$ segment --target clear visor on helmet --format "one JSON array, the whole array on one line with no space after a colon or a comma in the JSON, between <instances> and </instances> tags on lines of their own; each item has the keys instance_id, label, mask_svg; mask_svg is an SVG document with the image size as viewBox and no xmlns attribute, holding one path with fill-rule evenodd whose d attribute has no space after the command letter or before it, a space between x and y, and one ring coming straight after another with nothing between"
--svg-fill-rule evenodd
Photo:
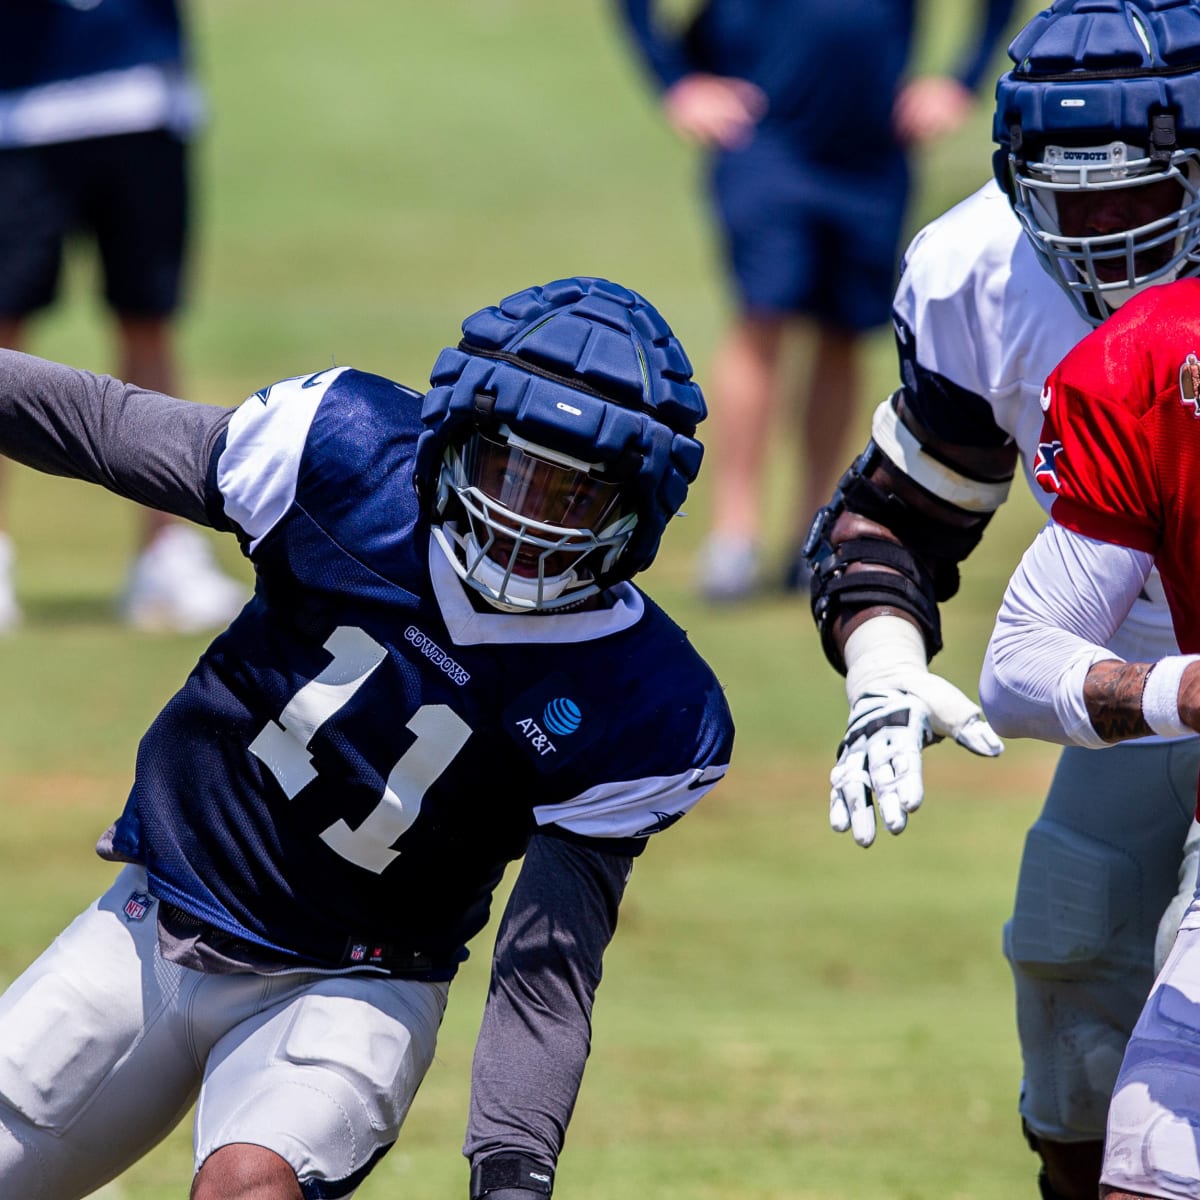
<instances>
[{"instance_id":1,"label":"clear visor on helmet","mask_svg":"<svg viewBox=\"0 0 1200 1200\"><path fill-rule=\"evenodd\" d=\"M495 438L474 432L462 447L447 449L442 482L454 492L461 506L462 520L435 528L435 533L460 577L499 607L514 610L551 610L575 603L598 590L595 578L609 567L628 542L637 516L622 511L622 487L599 476L601 467L574 459L507 433Z\"/></svg>"},{"instance_id":2,"label":"clear visor on helmet","mask_svg":"<svg viewBox=\"0 0 1200 1200\"><path fill-rule=\"evenodd\" d=\"M1012 159L1016 211L1043 264L1089 322L1099 322L1141 288L1174 279L1196 262L1200 237L1199 151L1183 148L1164 160L1152 159L1139 148L1119 141L1095 146L1046 146L1037 159Z\"/></svg>"}]
</instances>

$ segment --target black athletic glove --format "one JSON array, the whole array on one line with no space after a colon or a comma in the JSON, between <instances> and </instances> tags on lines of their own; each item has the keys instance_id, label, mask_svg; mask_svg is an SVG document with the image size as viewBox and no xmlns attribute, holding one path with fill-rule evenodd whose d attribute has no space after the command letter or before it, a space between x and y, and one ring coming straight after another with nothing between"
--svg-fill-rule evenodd
<instances>
[{"instance_id":1,"label":"black athletic glove","mask_svg":"<svg viewBox=\"0 0 1200 1200\"><path fill-rule=\"evenodd\" d=\"M501 1152L482 1159L473 1166L470 1178L470 1200L525 1200L552 1196L554 1170L526 1154L514 1152Z\"/></svg>"}]
</instances>

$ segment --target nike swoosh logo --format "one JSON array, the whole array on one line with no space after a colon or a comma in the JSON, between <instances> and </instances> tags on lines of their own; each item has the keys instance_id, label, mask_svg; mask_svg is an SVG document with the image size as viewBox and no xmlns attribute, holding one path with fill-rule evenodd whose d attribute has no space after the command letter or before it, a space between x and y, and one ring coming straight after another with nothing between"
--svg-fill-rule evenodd
<instances>
[{"instance_id":1,"label":"nike swoosh logo","mask_svg":"<svg viewBox=\"0 0 1200 1200\"><path fill-rule=\"evenodd\" d=\"M301 384L302 389L306 389L315 386L320 376L326 372L324 371L320 371L311 376Z\"/></svg>"}]
</instances>

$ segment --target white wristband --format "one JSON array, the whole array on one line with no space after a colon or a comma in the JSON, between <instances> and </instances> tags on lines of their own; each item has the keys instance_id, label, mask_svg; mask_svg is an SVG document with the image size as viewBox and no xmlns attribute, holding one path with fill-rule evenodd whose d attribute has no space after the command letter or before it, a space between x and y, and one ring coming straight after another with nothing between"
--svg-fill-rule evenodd
<instances>
[{"instance_id":1,"label":"white wristband","mask_svg":"<svg viewBox=\"0 0 1200 1200\"><path fill-rule=\"evenodd\" d=\"M1178 705L1179 690L1183 674L1189 665L1200 660L1200 655L1177 655L1160 659L1153 665L1146 678L1141 699L1142 714L1148 726L1157 734L1164 737L1179 737L1195 732L1181 720Z\"/></svg>"},{"instance_id":2,"label":"white wristband","mask_svg":"<svg viewBox=\"0 0 1200 1200\"><path fill-rule=\"evenodd\" d=\"M880 615L867 620L850 634L843 649L843 656L847 667L846 692L851 706L865 691L901 687L914 676L928 673L925 646L921 632L909 620L891 615Z\"/></svg>"}]
</instances>

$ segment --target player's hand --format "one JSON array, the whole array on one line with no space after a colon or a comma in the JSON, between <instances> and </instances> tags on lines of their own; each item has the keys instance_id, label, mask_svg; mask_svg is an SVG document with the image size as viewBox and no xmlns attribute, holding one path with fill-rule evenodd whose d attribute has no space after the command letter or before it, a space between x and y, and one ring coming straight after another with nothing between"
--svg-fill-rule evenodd
<instances>
[{"instance_id":1,"label":"player's hand","mask_svg":"<svg viewBox=\"0 0 1200 1200\"><path fill-rule=\"evenodd\" d=\"M767 107L766 95L755 85L743 79L701 73L686 75L666 91L663 101L666 116L674 131L685 139L705 145L733 149L748 143Z\"/></svg>"},{"instance_id":2,"label":"player's hand","mask_svg":"<svg viewBox=\"0 0 1200 1200\"><path fill-rule=\"evenodd\" d=\"M861 694L851 708L847 729L838 751L838 758L830 776L830 824L837 833L850 829L856 844L870 846L876 835L875 806L886 828L895 835L905 828L909 814L919 808L923 800L922 749L948 736L978 756L996 756L1004 747L976 704L955 686L939 676L926 672L914 675L904 688L895 687Z\"/></svg>"},{"instance_id":3,"label":"player's hand","mask_svg":"<svg viewBox=\"0 0 1200 1200\"><path fill-rule=\"evenodd\" d=\"M899 834L923 799L922 748L948 736L978 755L996 756L1004 747L977 704L947 680L929 672L922 635L908 619L886 613L869 618L850 633L843 648L847 671L846 686L850 709L849 720L830 779L830 821L835 832L850 830L858 845L871 846L876 834L875 807L889 832Z\"/></svg>"},{"instance_id":4,"label":"player's hand","mask_svg":"<svg viewBox=\"0 0 1200 1200\"><path fill-rule=\"evenodd\" d=\"M901 89L894 104L893 125L899 140L906 145L924 144L956 132L965 123L974 105L974 96L960 81L947 76L923 76L913 80Z\"/></svg>"}]
</instances>

